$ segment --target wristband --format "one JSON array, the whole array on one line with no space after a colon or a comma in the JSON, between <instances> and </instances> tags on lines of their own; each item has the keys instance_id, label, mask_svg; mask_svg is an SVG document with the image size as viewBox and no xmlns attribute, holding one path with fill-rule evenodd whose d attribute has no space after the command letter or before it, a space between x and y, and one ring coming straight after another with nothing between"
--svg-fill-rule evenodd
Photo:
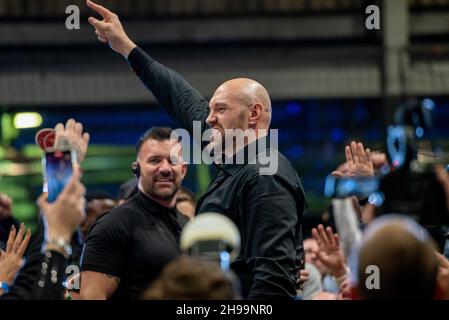
<instances>
[{"instance_id":1,"label":"wristband","mask_svg":"<svg viewBox=\"0 0 449 320\"><path fill-rule=\"evenodd\" d=\"M10 290L9 285L5 282L0 282L0 287L3 291L4 293L8 293Z\"/></svg>"}]
</instances>

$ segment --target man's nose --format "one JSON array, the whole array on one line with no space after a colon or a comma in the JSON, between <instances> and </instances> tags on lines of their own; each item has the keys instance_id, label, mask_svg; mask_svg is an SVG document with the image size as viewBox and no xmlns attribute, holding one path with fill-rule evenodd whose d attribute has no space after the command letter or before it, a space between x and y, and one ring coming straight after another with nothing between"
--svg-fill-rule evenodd
<instances>
[{"instance_id":1,"label":"man's nose","mask_svg":"<svg viewBox=\"0 0 449 320\"><path fill-rule=\"evenodd\" d=\"M213 126L217 121L217 117L211 112L210 114L209 112L208 118L207 116L206 123L207 123L211 126Z\"/></svg>"},{"instance_id":2,"label":"man's nose","mask_svg":"<svg viewBox=\"0 0 449 320\"><path fill-rule=\"evenodd\" d=\"M170 173L172 169L171 165L168 160L164 159L161 164L159 168L159 170L161 173L168 174Z\"/></svg>"}]
</instances>

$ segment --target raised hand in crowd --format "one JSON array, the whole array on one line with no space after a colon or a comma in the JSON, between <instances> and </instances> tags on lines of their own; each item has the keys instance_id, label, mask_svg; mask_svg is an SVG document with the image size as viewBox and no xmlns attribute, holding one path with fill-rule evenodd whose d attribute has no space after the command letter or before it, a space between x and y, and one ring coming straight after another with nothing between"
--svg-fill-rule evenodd
<instances>
[{"instance_id":1,"label":"raised hand in crowd","mask_svg":"<svg viewBox=\"0 0 449 320\"><path fill-rule=\"evenodd\" d=\"M104 7L88 0L86 2L87 6L102 16L103 20L99 20L93 17L89 17L88 21L95 29L95 33L99 41L104 43L108 43L113 50L127 58L129 54L136 46L127 35L120 21L118 16Z\"/></svg>"},{"instance_id":2,"label":"raised hand in crowd","mask_svg":"<svg viewBox=\"0 0 449 320\"><path fill-rule=\"evenodd\" d=\"M333 233L331 227L324 228L324 226L320 224L317 228L312 228L312 234L318 245L319 249L317 253L317 257L321 262L337 280L345 276L347 272L346 261L342 250L340 244L338 235Z\"/></svg>"},{"instance_id":3,"label":"raised hand in crowd","mask_svg":"<svg viewBox=\"0 0 449 320\"><path fill-rule=\"evenodd\" d=\"M345 152L346 162L339 166L336 170L332 172L332 175L336 177L343 177L366 176L374 176L374 169L372 153L369 148L365 149L362 143L353 141L345 147Z\"/></svg>"},{"instance_id":4,"label":"raised hand in crowd","mask_svg":"<svg viewBox=\"0 0 449 320\"><path fill-rule=\"evenodd\" d=\"M73 176L58 197L55 202L51 203L47 202L47 195L43 194L38 200L38 204L45 221L46 231L46 236L44 246L46 253L41 265L40 278L36 280L37 285L33 288L33 298L41 300L56 299L62 299L64 295L64 288L62 282L64 279L66 267L71 252L70 241L74 233L85 218L85 187L81 184L80 179L81 174L79 169L75 168Z\"/></svg>"},{"instance_id":5,"label":"raised hand in crowd","mask_svg":"<svg viewBox=\"0 0 449 320\"><path fill-rule=\"evenodd\" d=\"M90 138L89 133L85 132L83 134L83 125L73 119L69 119L66 124L58 123L55 127L55 148L63 148L67 146L65 144L69 143L75 149L77 156L77 160L79 164L84 160L87 150Z\"/></svg>"},{"instance_id":6,"label":"raised hand in crowd","mask_svg":"<svg viewBox=\"0 0 449 320\"><path fill-rule=\"evenodd\" d=\"M31 235L29 228L25 233L25 228L23 222L20 226L18 233L14 226L12 226L7 242L5 251L0 251L0 282L6 283L8 287L12 285L15 277L21 266L22 262L22 258L25 252L29 242ZM0 289L0 295L6 292L2 289Z\"/></svg>"}]
</instances>

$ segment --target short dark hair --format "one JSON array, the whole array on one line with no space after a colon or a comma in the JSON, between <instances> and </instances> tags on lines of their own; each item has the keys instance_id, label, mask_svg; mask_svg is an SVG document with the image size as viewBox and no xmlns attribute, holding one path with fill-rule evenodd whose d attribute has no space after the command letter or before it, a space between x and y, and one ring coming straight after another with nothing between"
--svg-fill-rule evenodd
<instances>
[{"instance_id":1,"label":"short dark hair","mask_svg":"<svg viewBox=\"0 0 449 320\"><path fill-rule=\"evenodd\" d=\"M144 142L150 139L153 139L158 141L169 140L171 137L172 129L168 127L152 127L143 134L139 139L136 145L136 153L138 154L140 150L140 149Z\"/></svg>"},{"instance_id":2,"label":"short dark hair","mask_svg":"<svg viewBox=\"0 0 449 320\"><path fill-rule=\"evenodd\" d=\"M196 198L194 193L190 190L184 187L181 187L178 191L177 196L177 200L178 202L183 201L189 201L191 204L195 206L196 204Z\"/></svg>"},{"instance_id":3,"label":"short dark hair","mask_svg":"<svg viewBox=\"0 0 449 320\"><path fill-rule=\"evenodd\" d=\"M134 196L138 191L138 186L137 179L133 178L120 185L117 200L128 200Z\"/></svg>"},{"instance_id":4,"label":"short dark hair","mask_svg":"<svg viewBox=\"0 0 449 320\"><path fill-rule=\"evenodd\" d=\"M101 200L108 199L115 200L113 196L108 192L103 190L96 190L92 191L89 191L86 195L86 201L89 202L95 200Z\"/></svg>"},{"instance_id":5,"label":"short dark hair","mask_svg":"<svg viewBox=\"0 0 449 320\"><path fill-rule=\"evenodd\" d=\"M186 256L181 256L165 266L157 279L144 291L143 300L165 300L169 299L180 300L232 300L236 298L232 281L220 268L217 264L211 261L200 260Z\"/></svg>"}]
</instances>

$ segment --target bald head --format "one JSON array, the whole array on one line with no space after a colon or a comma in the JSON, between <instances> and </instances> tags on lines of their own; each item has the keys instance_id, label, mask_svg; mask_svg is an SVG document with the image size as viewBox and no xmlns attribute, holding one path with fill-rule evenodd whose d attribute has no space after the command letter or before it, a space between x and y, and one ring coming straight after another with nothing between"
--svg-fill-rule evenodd
<instances>
[{"instance_id":1,"label":"bald head","mask_svg":"<svg viewBox=\"0 0 449 320\"><path fill-rule=\"evenodd\" d=\"M363 299L432 299L436 289L437 261L432 242L427 236L422 236L421 230L406 221L398 220L393 220L383 225L366 237L359 254L358 279L358 289ZM366 281L370 274L366 272L368 265L379 266L380 289L367 289Z\"/></svg>"},{"instance_id":2,"label":"bald head","mask_svg":"<svg viewBox=\"0 0 449 320\"><path fill-rule=\"evenodd\" d=\"M254 80L246 78L235 78L237 79L228 80L218 87L214 94L214 97L221 96L225 96L230 99L237 101L246 106L251 107L255 105L261 105L261 113L258 125L258 127L263 129L269 127L271 120L271 101L268 92L261 84Z\"/></svg>"}]
</instances>

